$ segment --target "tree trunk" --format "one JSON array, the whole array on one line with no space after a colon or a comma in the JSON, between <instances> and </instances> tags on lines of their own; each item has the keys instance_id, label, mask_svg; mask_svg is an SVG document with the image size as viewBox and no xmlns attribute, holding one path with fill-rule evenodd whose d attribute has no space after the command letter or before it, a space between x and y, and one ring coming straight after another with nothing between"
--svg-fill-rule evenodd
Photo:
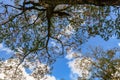
<instances>
[{"instance_id":1,"label":"tree trunk","mask_svg":"<svg viewBox=\"0 0 120 80\"><path fill-rule=\"evenodd\" d=\"M46 3L52 5L66 4L81 4L82 5L87 4L99 6L119 6L120 4L120 0L41 0L40 3Z\"/></svg>"}]
</instances>

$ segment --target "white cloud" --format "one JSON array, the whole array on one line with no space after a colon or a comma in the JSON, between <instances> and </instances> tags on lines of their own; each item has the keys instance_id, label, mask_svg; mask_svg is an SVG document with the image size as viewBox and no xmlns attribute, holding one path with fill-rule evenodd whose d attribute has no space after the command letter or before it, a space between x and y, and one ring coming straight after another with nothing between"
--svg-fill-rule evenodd
<instances>
[{"instance_id":1,"label":"white cloud","mask_svg":"<svg viewBox=\"0 0 120 80\"><path fill-rule=\"evenodd\" d=\"M37 80L35 78L26 73L24 69L22 70L23 72L24 77L25 75L26 80ZM42 79L39 80L55 80L57 79L53 76L49 75L45 75Z\"/></svg>"},{"instance_id":2,"label":"white cloud","mask_svg":"<svg viewBox=\"0 0 120 80\"><path fill-rule=\"evenodd\" d=\"M10 74L14 74L14 69L15 71L17 64L18 66L19 60L20 59L8 59L10 60L6 60L5 62L1 63L3 62L0 62L1 67L0 65L0 71L1 71L0 75L0 79L9 80L7 79L11 80L12 77L10 76L14 76ZM20 80L37 80L37 77L32 76L34 75L29 74L26 72L24 66L23 68L23 64L21 64L18 69L19 70L16 70L20 72L16 74L16 76L15 80L16 80L16 78ZM45 75L44 77L39 80L55 80L57 79L53 76L49 75ZM46 65L44 64L40 63L42 64L39 63L38 65L42 66L40 68L44 67ZM39 73L34 74L37 75L39 76ZM30 66L35 66L33 64ZM36 67L36 71L37 69L39 67Z\"/></svg>"},{"instance_id":3,"label":"white cloud","mask_svg":"<svg viewBox=\"0 0 120 80\"><path fill-rule=\"evenodd\" d=\"M37 18L37 16L36 15L32 15L31 18L31 23L33 23Z\"/></svg>"},{"instance_id":4,"label":"white cloud","mask_svg":"<svg viewBox=\"0 0 120 80\"><path fill-rule=\"evenodd\" d=\"M70 79L73 80L78 80L78 75L73 73L70 73Z\"/></svg>"},{"instance_id":5,"label":"white cloud","mask_svg":"<svg viewBox=\"0 0 120 80\"><path fill-rule=\"evenodd\" d=\"M74 30L72 26L71 25L70 23L66 28L65 31L66 34L70 35L74 33Z\"/></svg>"},{"instance_id":6,"label":"white cloud","mask_svg":"<svg viewBox=\"0 0 120 80\"><path fill-rule=\"evenodd\" d=\"M92 60L90 58L87 58L87 57L77 57L77 58L75 58L73 60L71 60L68 62L68 65L71 70L71 74L70 74L72 79L74 79L75 80L77 77L86 78L87 79L90 78L90 74L91 74L89 70L90 70L92 64ZM71 54L70 55L67 55L67 59L70 59L73 58L73 56L71 56ZM73 53L72 54L73 55ZM76 76L77 76L77 77Z\"/></svg>"},{"instance_id":7,"label":"white cloud","mask_svg":"<svg viewBox=\"0 0 120 80\"><path fill-rule=\"evenodd\" d=\"M4 79L5 76L2 72L0 75L0 79Z\"/></svg>"},{"instance_id":8,"label":"white cloud","mask_svg":"<svg viewBox=\"0 0 120 80\"><path fill-rule=\"evenodd\" d=\"M120 47L120 43L118 43L119 48Z\"/></svg>"},{"instance_id":9,"label":"white cloud","mask_svg":"<svg viewBox=\"0 0 120 80\"><path fill-rule=\"evenodd\" d=\"M5 48L1 42L0 45L0 51L6 51L6 53L13 53L15 52L10 49L6 47Z\"/></svg>"},{"instance_id":10,"label":"white cloud","mask_svg":"<svg viewBox=\"0 0 120 80\"><path fill-rule=\"evenodd\" d=\"M23 75L25 76L26 80L37 80L35 78L26 73L24 69L23 70ZM45 75L42 79L39 80L55 80L57 79L53 76L49 75Z\"/></svg>"},{"instance_id":11,"label":"white cloud","mask_svg":"<svg viewBox=\"0 0 120 80\"><path fill-rule=\"evenodd\" d=\"M27 80L35 80L33 77L26 73L25 69L22 67L21 68L23 72L22 72L26 79Z\"/></svg>"},{"instance_id":12,"label":"white cloud","mask_svg":"<svg viewBox=\"0 0 120 80\"><path fill-rule=\"evenodd\" d=\"M56 80L56 78L54 76L46 75L41 79L39 80Z\"/></svg>"},{"instance_id":13,"label":"white cloud","mask_svg":"<svg viewBox=\"0 0 120 80\"><path fill-rule=\"evenodd\" d=\"M70 60L81 56L82 55L75 52L71 52L66 55L66 59Z\"/></svg>"},{"instance_id":14,"label":"white cloud","mask_svg":"<svg viewBox=\"0 0 120 80\"><path fill-rule=\"evenodd\" d=\"M71 60L75 58L81 57L81 54L76 52L71 49L67 49L67 54L65 58L69 60Z\"/></svg>"},{"instance_id":15,"label":"white cloud","mask_svg":"<svg viewBox=\"0 0 120 80\"><path fill-rule=\"evenodd\" d=\"M2 69L2 72L0 73L0 79L4 79L5 78L7 74L11 73L10 74L13 73L14 71L13 71L15 69L15 66L19 63L18 59L11 59L10 60L9 59L4 62L3 63L0 67L1 68L0 71L1 71L1 69ZM20 68L20 70L22 71L22 74L23 76L21 77L21 80L36 80L36 78L33 77L32 75L29 74L25 71L25 68L22 65L18 67ZM6 53L13 53L14 51L10 50L10 49L3 46L3 44L2 43L0 44L0 51L5 51ZM46 75L41 79L40 80L56 80L56 78L54 76L51 76L51 75ZM5 73L4 73L4 69L1 68L1 66L13 66L14 69L9 71L5 71ZM41 68L46 69L46 68L44 68L45 64L40 63L38 64L38 62L34 62L35 64L37 64L42 67ZM23 53L22 48L18 48L18 52ZM31 67L28 68L32 68L34 65L32 64L30 65ZM10 76L7 76L8 78L10 78ZM47 67L49 69L49 66ZM23 79L23 77L26 79ZM27 62L29 64L29 62ZM7 73L6 75L5 73ZM25 61L26 61L26 60ZM37 65L36 65L37 66ZM5 67L4 68L5 68ZM19 76L19 75L18 75Z\"/></svg>"},{"instance_id":16,"label":"white cloud","mask_svg":"<svg viewBox=\"0 0 120 80\"><path fill-rule=\"evenodd\" d=\"M4 45L0 44L0 48L3 48L3 46Z\"/></svg>"},{"instance_id":17,"label":"white cloud","mask_svg":"<svg viewBox=\"0 0 120 80\"><path fill-rule=\"evenodd\" d=\"M51 41L52 46L56 46L56 43L53 41Z\"/></svg>"}]
</instances>

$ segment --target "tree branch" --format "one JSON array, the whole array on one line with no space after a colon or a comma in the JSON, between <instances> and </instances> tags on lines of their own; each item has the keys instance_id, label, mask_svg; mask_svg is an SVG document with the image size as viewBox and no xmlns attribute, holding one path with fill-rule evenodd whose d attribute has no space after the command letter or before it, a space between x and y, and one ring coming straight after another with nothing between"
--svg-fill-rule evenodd
<instances>
[{"instance_id":1,"label":"tree branch","mask_svg":"<svg viewBox=\"0 0 120 80\"><path fill-rule=\"evenodd\" d=\"M1 23L0 21L0 25L3 25L11 21L20 15L21 15L25 12L23 10L21 13L17 14L16 15L11 17L7 19L2 21Z\"/></svg>"},{"instance_id":2,"label":"tree branch","mask_svg":"<svg viewBox=\"0 0 120 80\"><path fill-rule=\"evenodd\" d=\"M82 5L86 4L98 6L119 6L120 4L120 0L54 0L54 2L50 0L43 0L45 1L40 1L48 4L52 4L50 5L55 4L57 5L62 4L69 4L73 5L78 4Z\"/></svg>"},{"instance_id":3,"label":"tree branch","mask_svg":"<svg viewBox=\"0 0 120 80\"><path fill-rule=\"evenodd\" d=\"M64 46L63 42L59 39L54 37L50 37L56 40L61 44L62 50L62 54L61 55L65 54L64 53Z\"/></svg>"}]
</instances>

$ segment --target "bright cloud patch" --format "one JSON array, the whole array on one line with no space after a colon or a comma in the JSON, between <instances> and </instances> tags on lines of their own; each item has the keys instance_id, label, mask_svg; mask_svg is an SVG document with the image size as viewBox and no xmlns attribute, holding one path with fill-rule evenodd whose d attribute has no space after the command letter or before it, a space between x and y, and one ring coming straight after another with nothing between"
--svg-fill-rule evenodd
<instances>
[{"instance_id":1,"label":"bright cloud patch","mask_svg":"<svg viewBox=\"0 0 120 80\"><path fill-rule=\"evenodd\" d=\"M118 43L119 48L120 47L120 43Z\"/></svg>"},{"instance_id":2,"label":"bright cloud patch","mask_svg":"<svg viewBox=\"0 0 120 80\"><path fill-rule=\"evenodd\" d=\"M4 45L0 43L0 51L5 51L7 53L12 53L14 52L10 49L3 46Z\"/></svg>"},{"instance_id":3,"label":"bright cloud patch","mask_svg":"<svg viewBox=\"0 0 120 80\"><path fill-rule=\"evenodd\" d=\"M76 53L77 52L72 52L70 53L65 57L69 60L82 56L81 55Z\"/></svg>"},{"instance_id":4,"label":"bright cloud patch","mask_svg":"<svg viewBox=\"0 0 120 80\"><path fill-rule=\"evenodd\" d=\"M68 49L67 52L66 59L71 60L73 59L81 56L81 54L79 54L76 52L72 51L72 49Z\"/></svg>"},{"instance_id":5,"label":"bright cloud patch","mask_svg":"<svg viewBox=\"0 0 120 80\"><path fill-rule=\"evenodd\" d=\"M41 79L39 80L55 80L57 79L53 76L47 75Z\"/></svg>"},{"instance_id":6,"label":"bright cloud patch","mask_svg":"<svg viewBox=\"0 0 120 80\"><path fill-rule=\"evenodd\" d=\"M55 80L57 79L53 76L49 75L45 75L44 77L39 77L42 76L38 74L41 74L40 72L42 71L42 75L43 74L47 72L43 72L46 71L47 71L45 67L44 66L45 66L45 64L39 63L37 67L35 69L32 74L28 74L25 70L25 68L23 66L24 64L19 65L18 69L17 67L17 72L16 69L17 65L18 67L19 61L20 63L19 59L9 59L5 61L0 61L0 66L1 64L0 69L0 73L1 71L0 76L0 80L2 79L5 80L39 80L37 79L42 80ZM44 69L42 70L39 70L43 67L44 67ZM29 65L32 66L34 66L34 64ZM16 71L16 75L15 72L15 70Z\"/></svg>"},{"instance_id":7,"label":"bright cloud patch","mask_svg":"<svg viewBox=\"0 0 120 80\"><path fill-rule=\"evenodd\" d=\"M86 79L89 79L90 77L90 73L91 75L90 71L92 64L92 60L89 58L85 57L81 57L81 55L77 53L72 52L69 50L68 52L70 53L65 57L69 60L70 60L68 63L68 65L71 70L71 75L70 75L72 79L76 80L77 76L78 77Z\"/></svg>"},{"instance_id":8,"label":"bright cloud patch","mask_svg":"<svg viewBox=\"0 0 120 80\"><path fill-rule=\"evenodd\" d=\"M79 77L88 79L90 76L90 72L89 71L91 67L91 60L89 58L85 58L79 59L81 58L78 58L74 59L74 60L69 62L68 64L73 74L77 74Z\"/></svg>"},{"instance_id":9,"label":"bright cloud patch","mask_svg":"<svg viewBox=\"0 0 120 80\"><path fill-rule=\"evenodd\" d=\"M6 74L1 73L0 75L0 79L4 79L5 75Z\"/></svg>"},{"instance_id":10,"label":"bright cloud patch","mask_svg":"<svg viewBox=\"0 0 120 80\"><path fill-rule=\"evenodd\" d=\"M22 57L18 54L22 54L23 53L23 49L21 48L17 48L18 52L15 53L19 55L16 55L17 58L13 59L9 59L5 61L0 61L0 80L2 79L3 80L19 80L17 79L22 80L38 80L39 77L39 80L56 80L56 79L55 77L50 75L46 75L49 71L49 66L45 65L46 64L41 63L37 60L33 62L29 62L26 58L24 61L18 68L17 71L17 73L14 78L12 76L14 75L16 68L20 62L19 57ZM3 44L0 44L0 50L1 52L5 51L5 53L14 53L14 51L10 50L10 49L3 46ZM32 73L30 74L27 73L24 67L26 65L27 67L28 65L31 71L32 69ZM40 74L45 74L45 75L44 77L40 77L43 76Z\"/></svg>"}]
</instances>

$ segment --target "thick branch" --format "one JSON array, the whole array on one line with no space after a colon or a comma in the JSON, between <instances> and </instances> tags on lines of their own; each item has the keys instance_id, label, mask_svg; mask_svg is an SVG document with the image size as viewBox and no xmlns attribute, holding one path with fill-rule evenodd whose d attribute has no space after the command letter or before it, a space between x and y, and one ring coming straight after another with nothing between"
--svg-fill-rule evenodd
<instances>
[{"instance_id":1,"label":"thick branch","mask_svg":"<svg viewBox=\"0 0 120 80\"><path fill-rule=\"evenodd\" d=\"M99 6L107 6L105 5L110 6L119 6L120 4L120 0L53 0L55 1L51 0L44 0L39 3L43 2L49 4L53 5L52 4L56 5L61 4L74 4L72 5L77 4L81 4L82 5L87 4Z\"/></svg>"}]
</instances>

